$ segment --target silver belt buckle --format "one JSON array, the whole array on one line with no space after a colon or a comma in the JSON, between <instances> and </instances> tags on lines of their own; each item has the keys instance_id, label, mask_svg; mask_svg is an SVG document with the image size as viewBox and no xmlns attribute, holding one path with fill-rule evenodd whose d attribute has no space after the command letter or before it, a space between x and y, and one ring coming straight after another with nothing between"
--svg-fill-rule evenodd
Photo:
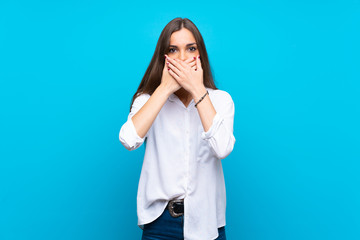
<instances>
[{"instance_id":1,"label":"silver belt buckle","mask_svg":"<svg viewBox=\"0 0 360 240\"><path fill-rule=\"evenodd\" d=\"M183 200L181 199L175 199L170 201L169 200L168 208L169 212L172 217L176 217L175 218L183 215L183 213L178 213L174 212L174 203L183 202Z\"/></svg>"}]
</instances>

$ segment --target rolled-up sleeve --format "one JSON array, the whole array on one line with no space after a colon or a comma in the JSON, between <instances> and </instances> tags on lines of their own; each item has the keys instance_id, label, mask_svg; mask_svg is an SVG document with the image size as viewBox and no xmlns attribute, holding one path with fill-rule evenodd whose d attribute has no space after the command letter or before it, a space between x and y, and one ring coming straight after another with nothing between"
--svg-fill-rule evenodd
<instances>
[{"instance_id":1,"label":"rolled-up sleeve","mask_svg":"<svg viewBox=\"0 0 360 240\"><path fill-rule=\"evenodd\" d=\"M138 112L147 101L150 97L150 95L148 94L142 94L135 98L135 99L132 105L131 110L128 116L127 120L122 126L119 133L119 139L123 146L130 151L138 148L142 145L145 140L147 136L147 133L142 139L137 133L135 127L132 121L132 117Z\"/></svg>"},{"instance_id":2,"label":"rolled-up sleeve","mask_svg":"<svg viewBox=\"0 0 360 240\"><path fill-rule=\"evenodd\" d=\"M203 132L201 137L208 142L213 151L219 159L223 159L227 157L232 151L234 147L235 142L235 138L233 134L233 130L234 116L235 110L234 103L230 95L226 93L220 101L220 104L217 104L215 108L217 113L214 118L211 126L207 132Z\"/></svg>"}]
</instances>

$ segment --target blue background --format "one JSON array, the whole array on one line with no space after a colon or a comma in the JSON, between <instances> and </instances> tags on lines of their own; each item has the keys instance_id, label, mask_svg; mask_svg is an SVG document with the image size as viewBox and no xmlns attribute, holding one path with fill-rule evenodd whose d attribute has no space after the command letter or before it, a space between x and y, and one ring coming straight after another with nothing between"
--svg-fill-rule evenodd
<instances>
[{"instance_id":1,"label":"blue background","mask_svg":"<svg viewBox=\"0 0 360 240\"><path fill-rule=\"evenodd\" d=\"M197 25L204 38L217 86L231 94L235 103L235 118L234 133L236 140L234 151L223 162L227 193L227 235L230 240L360 239L360 106L360 47L360 1L266 1L254 0L222 3L218 5L203 1L184 2L168 1L151 2L119 1L37 1L1 0L0 5L0 136L0 239L140 239L142 230L137 226L136 195L145 146L133 152L127 151L118 140L118 133L128 114L130 101L150 61L161 31L169 21L176 17L187 17Z\"/></svg>"}]
</instances>

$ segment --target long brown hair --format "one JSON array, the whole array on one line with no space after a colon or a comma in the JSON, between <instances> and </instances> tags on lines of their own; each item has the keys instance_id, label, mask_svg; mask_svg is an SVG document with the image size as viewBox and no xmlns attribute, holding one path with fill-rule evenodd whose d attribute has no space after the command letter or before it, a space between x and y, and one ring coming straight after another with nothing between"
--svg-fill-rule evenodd
<instances>
[{"instance_id":1,"label":"long brown hair","mask_svg":"<svg viewBox=\"0 0 360 240\"><path fill-rule=\"evenodd\" d=\"M192 21L186 18L175 18L167 24L161 33L158 41L156 47L154 54L148 67L137 90L132 99L130 106L130 110L131 112L131 107L136 97L141 94L144 93L151 95L161 83L162 73L164 66L164 61L165 59L164 54L167 54L169 50L170 40L171 34L184 28L188 29L193 35L196 41L200 57L201 63L203 70L203 74L204 86L213 89L217 89L214 82L204 41L198 29Z\"/></svg>"}]
</instances>

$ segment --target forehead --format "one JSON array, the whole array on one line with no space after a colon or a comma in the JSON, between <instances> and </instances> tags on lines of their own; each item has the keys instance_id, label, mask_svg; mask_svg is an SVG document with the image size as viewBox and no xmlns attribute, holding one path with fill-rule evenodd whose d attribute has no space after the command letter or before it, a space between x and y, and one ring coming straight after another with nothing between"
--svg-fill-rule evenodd
<instances>
[{"instance_id":1,"label":"forehead","mask_svg":"<svg viewBox=\"0 0 360 240\"><path fill-rule=\"evenodd\" d=\"M196 42L194 37L192 33L187 29L186 28L182 28L181 30L174 32L172 34L170 38L170 45L185 46L186 44Z\"/></svg>"}]
</instances>

